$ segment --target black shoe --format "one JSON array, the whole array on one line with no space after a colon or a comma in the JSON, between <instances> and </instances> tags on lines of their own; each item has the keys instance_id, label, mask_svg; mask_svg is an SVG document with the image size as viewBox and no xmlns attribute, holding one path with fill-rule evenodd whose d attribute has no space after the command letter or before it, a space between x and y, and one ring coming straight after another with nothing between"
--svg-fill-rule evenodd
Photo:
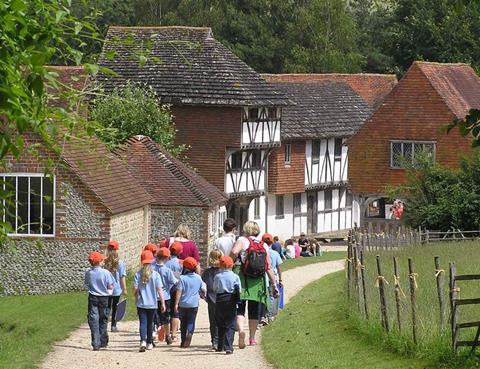
<instances>
[{"instance_id":1,"label":"black shoe","mask_svg":"<svg viewBox=\"0 0 480 369\"><path fill-rule=\"evenodd\" d=\"M233 351L228 350L224 353L227 355L229 355L233 353Z\"/></svg>"},{"instance_id":2,"label":"black shoe","mask_svg":"<svg viewBox=\"0 0 480 369\"><path fill-rule=\"evenodd\" d=\"M100 351L100 347L93 347L93 351Z\"/></svg>"},{"instance_id":3,"label":"black shoe","mask_svg":"<svg viewBox=\"0 0 480 369\"><path fill-rule=\"evenodd\" d=\"M100 347L103 348L107 348L108 347L108 343L104 343L103 345L102 343Z\"/></svg>"},{"instance_id":4,"label":"black shoe","mask_svg":"<svg viewBox=\"0 0 480 369\"><path fill-rule=\"evenodd\" d=\"M184 348L188 348L190 346L192 338L192 334L188 333L187 332L183 346Z\"/></svg>"},{"instance_id":5,"label":"black shoe","mask_svg":"<svg viewBox=\"0 0 480 369\"><path fill-rule=\"evenodd\" d=\"M173 341L172 338L172 337L170 334L165 337L165 342L166 340L167 345L171 345Z\"/></svg>"}]
</instances>

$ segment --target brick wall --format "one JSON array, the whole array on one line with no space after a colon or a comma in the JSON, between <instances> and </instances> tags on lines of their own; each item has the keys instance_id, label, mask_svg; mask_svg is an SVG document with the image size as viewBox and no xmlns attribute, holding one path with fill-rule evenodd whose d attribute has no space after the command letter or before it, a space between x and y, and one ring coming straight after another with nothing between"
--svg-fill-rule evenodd
<instances>
[{"instance_id":1,"label":"brick wall","mask_svg":"<svg viewBox=\"0 0 480 369\"><path fill-rule=\"evenodd\" d=\"M176 143L191 146L187 152L188 162L202 176L222 191L224 191L225 161L225 155L226 147L239 147L241 136L241 108L202 107L184 106L173 106L172 111L177 130Z\"/></svg>"},{"instance_id":2,"label":"brick wall","mask_svg":"<svg viewBox=\"0 0 480 369\"><path fill-rule=\"evenodd\" d=\"M112 216L111 221L111 238L119 242L120 246L120 258L124 260L128 269L136 269L139 265L141 251L148 242L148 230L149 226L150 210L149 206L147 206Z\"/></svg>"},{"instance_id":3,"label":"brick wall","mask_svg":"<svg viewBox=\"0 0 480 369\"><path fill-rule=\"evenodd\" d=\"M304 192L305 188L305 173L305 141L294 141L290 142L284 141L281 147L274 149L270 155L269 160L268 185L269 193L279 194L296 193ZM291 143L291 161L289 166L286 166L284 161L285 157L285 143Z\"/></svg>"},{"instance_id":4,"label":"brick wall","mask_svg":"<svg viewBox=\"0 0 480 369\"><path fill-rule=\"evenodd\" d=\"M418 67L414 65L388 96L381 106L354 137L348 142L349 150L349 183L353 193L370 194L385 193L385 185L397 185L405 182L405 170L399 169L390 169L390 140L436 140L436 162L452 168L458 167L460 155L470 151L470 139L459 136L458 130L454 130L448 134L439 131L453 120L454 116L444 102Z\"/></svg>"}]
</instances>

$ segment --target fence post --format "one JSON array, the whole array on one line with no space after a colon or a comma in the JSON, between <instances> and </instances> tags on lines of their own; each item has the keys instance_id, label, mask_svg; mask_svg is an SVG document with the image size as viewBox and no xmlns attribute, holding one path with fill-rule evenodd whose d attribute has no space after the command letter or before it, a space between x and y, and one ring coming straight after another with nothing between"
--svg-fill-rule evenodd
<instances>
[{"instance_id":1,"label":"fence post","mask_svg":"<svg viewBox=\"0 0 480 369\"><path fill-rule=\"evenodd\" d=\"M382 319L382 325L386 332L388 333L390 329L389 328L388 316L387 311L387 306L385 292L385 279L383 275L382 276L381 268L380 257L378 254L376 257L377 268L378 278L377 276L377 281L379 289L380 304L380 308Z\"/></svg>"},{"instance_id":2,"label":"fence post","mask_svg":"<svg viewBox=\"0 0 480 369\"><path fill-rule=\"evenodd\" d=\"M346 269L347 277L347 295L350 300L351 294L350 295L351 290L351 278L352 276L351 271L352 251L352 231L349 231L347 242L347 260L346 258L347 266L346 264L347 271Z\"/></svg>"},{"instance_id":3,"label":"fence post","mask_svg":"<svg viewBox=\"0 0 480 369\"><path fill-rule=\"evenodd\" d=\"M455 263L449 263L449 284L450 290L449 294L450 298L451 316L451 321L452 343L453 349L456 354L457 352L457 345L458 335L457 324L458 316L456 302L458 291L455 278L456 276L456 268Z\"/></svg>"},{"instance_id":4,"label":"fence post","mask_svg":"<svg viewBox=\"0 0 480 369\"><path fill-rule=\"evenodd\" d=\"M430 240L429 230L427 228L426 233L426 238L425 242L426 240L425 244L426 242L427 246Z\"/></svg>"},{"instance_id":5,"label":"fence post","mask_svg":"<svg viewBox=\"0 0 480 369\"><path fill-rule=\"evenodd\" d=\"M396 308L397 322L400 335L402 330L401 324L401 320L400 299L400 294L401 292L399 271L398 264L398 259L397 257L393 257L394 267L395 288L394 290L395 294Z\"/></svg>"},{"instance_id":6,"label":"fence post","mask_svg":"<svg viewBox=\"0 0 480 369\"><path fill-rule=\"evenodd\" d=\"M353 257L354 275L354 279L356 294L358 309L360 313L361 310L360 287L359 269L358 267L359 263L358 252L358 246L354 246L353 249Z\"/></svg>"},{"instance_id":7,"label":"fence post","mask_svg":"<svg viewBox=\"0 0 480 369\"><path fill-rule=\"evenodd\" d=\"M364 308L365 316L368 321L369 318L367 304L366 288L365 283L365 268L364 259L363 250L360 251L361 275L362 287L364 304Z\"/></svg>"},{"instance_id":8,"label":"fence post","mask_svg":"<svg viewBox=\"0 0 480 369\"><path fill-rule=\"evenodd\" d=\"M412 328L413 340L416 345L417 343L417 320L416 291L417 286L416 279L416 273L414 273L414 270L412 258L408 258L409 277L410 283L411 311L412 309Z\"/></svg>"},{"instance_id":9,"label":"fence post","mask_svg":"<svg viewBox=\"0 0 480 369\"><path fill-rule=\"evenodd\" d=\"M444 279L443 275L444 271L443 269L440 269L440 264L439 257L435 255L434 259L435 267L435 271L437 290L438 298L439 302L440 320L440 327L443 332L444 328L445 306L444 299L444 292L443 287Z\"/></svg>"}]
</instances>

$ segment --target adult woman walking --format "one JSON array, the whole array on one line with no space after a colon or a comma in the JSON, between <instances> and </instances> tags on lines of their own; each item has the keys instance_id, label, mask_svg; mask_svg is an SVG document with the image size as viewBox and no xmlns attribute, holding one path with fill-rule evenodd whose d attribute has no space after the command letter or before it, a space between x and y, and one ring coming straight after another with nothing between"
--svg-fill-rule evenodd
<instances>
[{"instance_id":1,"label":"adult woman walking","mask_svg":"<svg viewBox=\"0 0 480 369\"><path fill-rule=\"evenodd\" d=\"M196 271L198 273L200 273L200 259L198 247L195 242L191 238L191 230L187 225L182 223L177 228L175 233L175 237L171 240L170 245L174 242L180 242L183 247L182 252L178 255L179 259L183 260L189 257L193 257L198 263Z\"/></svg>"},{"instance_id":2,"label":"adult woman walking","mask_svg":"<svg viewBox=\"0 0 480 369\"><path fill-rule=\"evenodd\" d=\"M241 282L241 302L238 306L237 315L237 329L239 333L239 348L245 348L245 334L244 330L245 316L248 300L249 336L249 345L256 345L255 336L261 311L260 307L262 303L268 307L271 305L266 279L268 277L274 296L278 295L278 291L275 281L273 272L270 267L271 263L268 248L259 237L260 229L256 222L249 221L243 226L244 236L240 237L235 243L232 250L232 258L237 262L233 271L239 275ZM249 255L254 249L260 251L255 251L260 258L265 258L264 273L256 277L249 274L247 266L250 258ZM259 248L263 247L264 251Z\"/></svg>"}]
</instances>

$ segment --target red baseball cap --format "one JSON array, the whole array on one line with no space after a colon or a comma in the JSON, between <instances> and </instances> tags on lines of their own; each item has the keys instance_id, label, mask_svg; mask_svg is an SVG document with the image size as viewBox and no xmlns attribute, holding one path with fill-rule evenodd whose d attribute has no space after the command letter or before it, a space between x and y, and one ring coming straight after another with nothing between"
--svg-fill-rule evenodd
<instances>
[{"instance_id":1,"label":"red baseball cap","mask_svg":"<svg viewBox=\"0 0 480 369\"><path fill-rule=\"evenodd\" d=\"M157 252L156 256L159 257L170 257L171 255L171 253L169 249L164 247L161 247L161 248L157 250Z\"/></svg>"},{"instance_id":2,"label":"red baseball cap","mask_svg":"<svg viewBox=\"0 0 480 369\"><path fill-rule=\"evenodd\" d=\"M115 251L119 250L119 244L118 242L114 240L110 240L108 243L107 248L110 250L115 250Z\"/></svg>"},{"instance_id":3,"label":"red baseball cap","mask_svg":"<svg viewBox=\"0 0 480 369\"><path fill-rule=\"evenodd\" d=\"M154 261L154 257L152 252L148 250L144 250L141 254L141 263L144 264L150 264Z\"/></svg>"},{"instance_id":4,"label":"red baseball cap","mask_svg":"<svg viewBox=\"0 0 480 369\"><path fill-rule=\"evenodd\" d=\"M157 250L157 249L156 245L152 243L149 243L145 246L144 251L149 251L153 254L155 254Z\"/></svg>"},{"instance_id":5,"label":"red baseball cap","mask_svg":"<svg viewBox=\"0 0 480 369\"><path fill-rule=\"evenodd\" d=\"M190 270L195 270L198 264L198 262L192 257L187 257L183 262L183 267L184 267Z\"/></svg>"},{"instance_id":6,"label":"red baseball cap","mask_svg":"<svg viewBox=\"0 0 480 369\"><path fill-rule=\"evenodd\" d=\"M175 243L174 241L170 247L170 250L176 252L176 255L179 255L183 250L183 244L182 246L181 242L176 241Z\"/></svg>"},{"instance_id":7,"label":"red baseball cap","mask_svg":"<svg viewBox=\"0 0 480 369\"><path fill-rule=\"evenodd\" d=\"M97 251L92 251L94 252L91 252L88 259L91 264L96 264L104 260L106 257L105 255Z\"/></svg>"},{"instance_id":8,"label":"red baseball cap","mask_svg":"<svg viewBox=\"0 0 480 369\"><path fill-rule=\"evenodd\" d=\"M165 239L161 241L160 244L160 248L168 248L168 241L169 240Z\"/></svg>"},{"instance_id":9,"label":"red baseball cap","mask_svg":"<svg viewBox=\"0 0 480 369\"><path fill-rule=\"evenodd\" d=\"M271 234L267 233L265 233L262 237L262 241L267 243L271 243L275 242L273 240L273 236Z\"/></svg>"},{"instance_id":10,"label":"red baseball cap","mask_svg":"<svg viewBox=\"0 0 480 369\"><path fill-rule=\"evenodd\" d=\"M233 267L234 263L232 258L229 256L222 256L219 261L220 261L220 267L226 268L230 268Z\"/></svg>"}]
</instances>

